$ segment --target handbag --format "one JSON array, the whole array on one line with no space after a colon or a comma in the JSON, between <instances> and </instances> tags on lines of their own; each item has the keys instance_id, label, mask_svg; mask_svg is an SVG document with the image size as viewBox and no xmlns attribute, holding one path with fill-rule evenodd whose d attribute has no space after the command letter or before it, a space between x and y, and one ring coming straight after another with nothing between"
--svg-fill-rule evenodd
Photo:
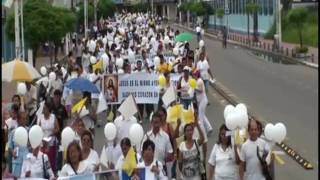
<instances>
[{"instance_id":1,"label":"handbag","mask_svg":"<svg viewBox=\"0 0 320 180\"><path fill-rule=\"evenodd\" d=\"M269 167L266 161L265 162L265 157L266 159L267 154L263 154L261 158L259 154L259 148L257 145L257 155L261 165L262 171L263 174L266 179L267 180L272 180L272 178Z\"/></svg>"},{"instance_id":2,"label":"handbag","mask_svg":"<svg viewBox=\"0 0 320 180\"><path fill-rule=\"evenodd\" d=\"M43 171L43 178L45 179L49 179L50 177L49 173L48 172L46 166L45 168L44 155L42 155Z\"/></svg>"},{"instance_id":3,"label":"handbag","mask_svg":"<svg viewBox=\"0 0 320 180\"><path fill-rule=\"evenodd\" d=\"M199 166L200 170L201 180L207 180L206 169L204 163L201 159L200 156L200 152L197 144L195 140L194 141L198 154Z\"/></svg>"}]
</instances>

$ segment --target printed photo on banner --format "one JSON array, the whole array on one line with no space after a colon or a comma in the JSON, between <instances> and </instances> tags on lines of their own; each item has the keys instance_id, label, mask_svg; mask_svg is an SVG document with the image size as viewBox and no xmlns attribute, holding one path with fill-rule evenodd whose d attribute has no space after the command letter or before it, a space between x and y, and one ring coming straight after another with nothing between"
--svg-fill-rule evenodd
<instances>
[{"instance_id":1,"label":"printed photo on banner","mask_svg":"<svg viewBox=\"0 0 320 180\"><path fill-rule=\"evenodd\" d=\"M107 102L118 102L118 75L106 75L104 78L104 94Z\"/></svg>"}]
</instances>

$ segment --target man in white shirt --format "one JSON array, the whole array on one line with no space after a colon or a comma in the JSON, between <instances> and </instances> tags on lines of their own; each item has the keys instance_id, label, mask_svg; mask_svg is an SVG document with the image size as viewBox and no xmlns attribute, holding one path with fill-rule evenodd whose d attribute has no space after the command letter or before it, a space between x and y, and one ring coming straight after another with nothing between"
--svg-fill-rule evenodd
<instances>
[{"instance_id":1,"label":"man in white shirt","mask_svg":"<svg viewBox=\"0 0 320 180\"><path fill-rule=\"evenodd\" d=\"M25 95L24 96L24 102L26 105L27 110L29 117L29 123L31 123L33 119L35 113L37 109L37 91L36 87L31 84L30 82L26 82L27 91Z\"/></svg>"},{"instance_id":2,"label":"man in white shirt","mask_svg":"<svg viewBox=\"0 0 320 180\"><path fill-rule=\"evenodd\" d=\"M117 138L117 144L120 143L121 140L126 137L129 137L129 132L130 128L133 124L137 123L137 119L133 116L127 119L124 119L124 116L122 115L119 116L115 118L114 123L117 129L117 135L116 140Z\"/></svg>"},{"instance_id":3,"label":"man in white shirt","mask_svg":"<svg viewBox=\"0 0 320 180\"><path fill-rule=\"evenodd\" d=\"M144 137L143 142L147 140L148 139L152 140L156 145L155 148L155 159L159 160L165 167L166 165L167 160L171 159L173 155L173 150L172 145L171 145L169 136L166 132L161 129L161 115L157 112L153 114L152 119L152 128L149 132L148 131Z\"/></svg>"},{"instance_id":4,"label":"man in white shirt","mask_svg":"<svg viewBox=\"0 0 320 180\"><path fill-rule=\"evenodd\" d=\"M249 139L242 145L239 157L240 159L240 166L239 168L240 180L266 180L262 172L262 167L257 154L257 147L259 147L259 156L260 156L265 153L271 153L270 148L266 142L260 138L259 139L259 134L258 123L254 120L250 120L248 129L249 135Z\"/></svg>"},{"instance_id":5,"label":"man in white shirt","mask_svg":"<svg viewBox=\"0 0 320 180\"><path fill-rule=\"evenodd\" d=\"M198 24L196 28L197 37L198 43L201 39L201 28Z\"/></svg>"},{"instance_id":6,"label":"man in white shirt","mask_svg":"<svg viewBox=\"0 0 320 180\"><path fill-rule=\"evenodd\" d=\"M155 151L155 146L154 142L148 139L143 143L142 150L142 155L143 161L139 163L137 167L140 168L145 168L146 172L145 177L149 180L164 180L168 179L165 175L165 174L163 170L163 166L161 162L156 159L155 159L154 155Z\"/></svg>"},{"instance_id":7,"label":"man in white shirt","mask_svg":"<svg viewBox=\"0 0 320 180\"><path fill-rule=\"evenodd\" d=\"M11 117L9 119L5 120L5 129L8 129L9 134L10 132L10 131L18 127L17 117L19 112L19 106L15 104L12 104L11 108L10 112L11 110Z\"/></svg>"}]
</instances>

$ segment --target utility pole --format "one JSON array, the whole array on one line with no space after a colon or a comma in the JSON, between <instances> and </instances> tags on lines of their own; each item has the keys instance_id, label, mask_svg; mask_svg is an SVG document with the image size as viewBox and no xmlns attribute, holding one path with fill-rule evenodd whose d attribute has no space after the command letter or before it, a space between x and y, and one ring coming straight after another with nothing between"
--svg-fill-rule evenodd
<instances>
[{"instance_id":1,"label":"utility pole","mask_svg":"<svg viewBox=\"0 0 320 180\"><path fill-rule=\"evenodd\" d=\"M84 25L85 37L87 40L88 36L88 0L84 0Z\"/></svg>"},{"instance_id":2,"label":"utility pole","mask_svg":"<svg viewBox=\"0 0 320 180\"><path fill-rule=\"evenodd\" d=\"M229 16L229 5L228 7L229 3L228 5L228 0L225 0L225 9L226 21L226 25L227 35L229 32L228 18Z\"/></svg>"},{"instance_id":3,"label":"utility pole","mask_svg":"<svg viewBox=\"0 0 320 180\"><path fill-rule=\"evenodd\" d=\"M97 26L97 0L94 0L94 25Z\"/></svg>"},{"instance_id":4,"label":"utility pole","mask_svg":"<svg viewBox=\"0 0 320 180\"><path fill-rule=\"evenodd\" d=\"M21 50L20 33L20 29L19 14L20 14L19 11L19 2L20 1L16 0L14 2L15 23L15 52L16 58L19 59L21 58Z\"/></svg>"},{"instance_id":5,"label":"utility pole","mask_svg":"<svg viewBox=\"0 0 320 180\"><path fill-rule=\"evenodd\" d=\"M152 0L151 5L151 9L152 13L151 14L153 18L154 15L154 0Z\"/></svg>"}]
</instances>

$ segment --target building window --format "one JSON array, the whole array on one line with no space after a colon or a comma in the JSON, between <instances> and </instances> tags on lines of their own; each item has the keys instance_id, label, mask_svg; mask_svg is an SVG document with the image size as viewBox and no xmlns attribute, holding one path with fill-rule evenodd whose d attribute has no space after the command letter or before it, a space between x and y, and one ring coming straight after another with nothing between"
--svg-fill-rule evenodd
<instances>
[{"instance_id":1,"label":"building window","mask_svg":"<svg viewBox=\"0 0 320 180\"><path fill-rule=\"evenodd\" d=\"M269 7L268 5L269 9L269 15L273 15L274 1L275 0L270 0L268 1L269 3Z\"/></svg>"}]
</instances>

